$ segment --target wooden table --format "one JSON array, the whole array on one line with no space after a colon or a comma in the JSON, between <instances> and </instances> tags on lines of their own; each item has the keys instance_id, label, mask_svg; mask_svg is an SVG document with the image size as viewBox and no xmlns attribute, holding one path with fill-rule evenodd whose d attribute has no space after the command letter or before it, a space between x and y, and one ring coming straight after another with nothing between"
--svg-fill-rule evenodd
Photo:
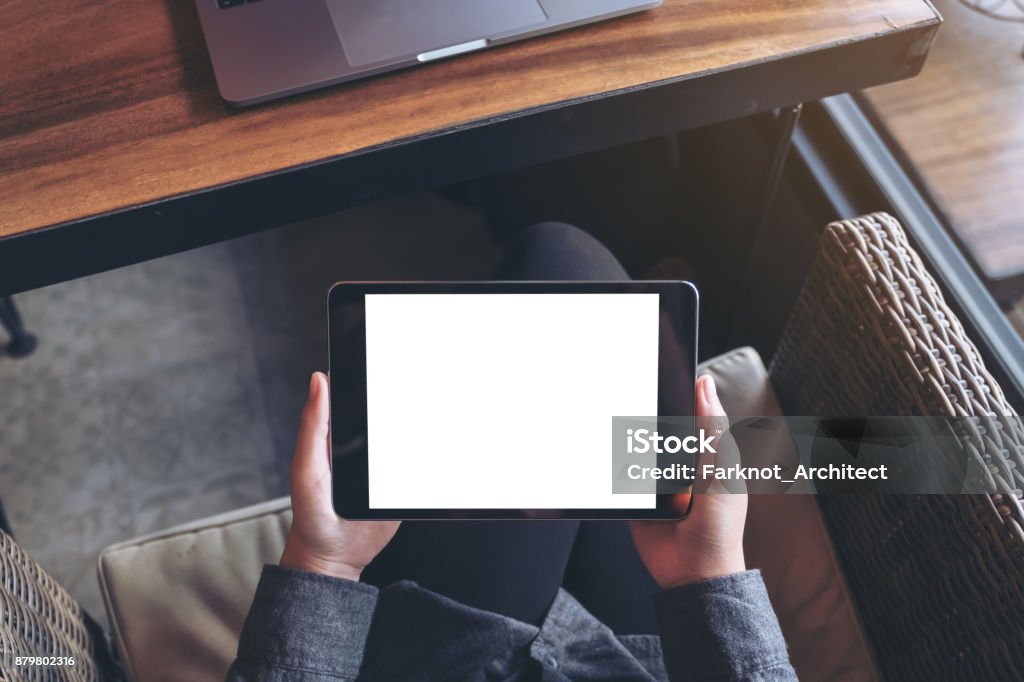
<instances>
[{"instance_id":1,"label":"wooden table","mask_svg":"<svg viewBox=\"0 0 1024 682\"><path fill-rule=\"evenodd\" d=\"M920 69L941 19L925 0L670 0L656 10L244 110L231 110L219 99L193 5L189 0L86 0L58 6L35 0L9 0L0 6L0 292L13 293L277 226L361 203L770 110L915 75Z\"/></svg>"}]
</instances>

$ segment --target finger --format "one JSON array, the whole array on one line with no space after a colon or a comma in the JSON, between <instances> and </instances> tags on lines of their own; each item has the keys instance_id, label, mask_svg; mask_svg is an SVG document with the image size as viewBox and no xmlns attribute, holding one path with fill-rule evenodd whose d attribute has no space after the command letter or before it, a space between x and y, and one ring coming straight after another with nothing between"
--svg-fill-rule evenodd
<instances>
[{"instance_id":1,"label":"finger","mask_svg":"<svg viewBox=\"0 0 1024 682\"><path fill-rule=\"evenodd\" d=\"M330 481L330 470L328 441L329 433L329 401L326 377L323 373L315 372L311 377L308 398L301 417L291 472L292 494L296 493Z\"/></svg>"}]
</instances>

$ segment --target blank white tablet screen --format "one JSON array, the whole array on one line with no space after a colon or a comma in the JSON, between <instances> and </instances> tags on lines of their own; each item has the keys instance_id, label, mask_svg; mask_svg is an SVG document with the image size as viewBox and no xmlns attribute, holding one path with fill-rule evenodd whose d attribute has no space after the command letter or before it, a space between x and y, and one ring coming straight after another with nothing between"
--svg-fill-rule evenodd
<instances>
[{"instance_id":1,"label":"blank white tablet screen","mask_svg":"<svg viewBox=\"0 0 1024 682\"><path fill-rule=\"evenodd\" d=\"M368 504L375 509L652 509L657 505L655 495L612 494L612 416L657 415L659 295L654 293L509 294L369 294L365 296L367 367Z\"/></svg>"}]
</instances>

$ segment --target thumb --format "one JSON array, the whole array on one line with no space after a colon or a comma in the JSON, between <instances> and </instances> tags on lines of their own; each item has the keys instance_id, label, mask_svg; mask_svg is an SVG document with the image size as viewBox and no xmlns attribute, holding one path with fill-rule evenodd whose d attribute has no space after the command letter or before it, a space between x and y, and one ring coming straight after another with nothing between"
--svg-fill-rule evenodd
<instances>
[{"instance_id":1,"label":"thumb","mask_svg":"<svg viewBox=\"0 0 1024 682\"><path fill-rule=\"evenodd\" d=\"M330 504L330 482L331 474L329 456L329 397L326 376L320 372L315 372L311 377L308 399L302 413L291 469L291 489L293 504L310 496L322 497Z\"/></svg>"},{"instance_id":2,"label":"thumb","mask_svg":"<svg viewBox=\"0 0 1024 682\"><path fill-rule=\"evenodd\" d=\"M698 417L725 417L726 414L719 400L714 380L711 375L703 375L698 379L697 386L697 402L696 409ZM717 420L708 420L711 424Z\"/></svg>"},{"instance_id":3,"label":"thumb","mask_svg":"<svg viewBox=\"0 0 1024 682\"><path fill-rule=\"evenodd\" d=\"M728 431L728 418L718 397L715 383L711 375L703 375L698 379L696 405L698 427L704 433L718 433L715 439L715 448L716 454L702 453L699 461L703 471L703 465L714 465L722 468L739 463L739 454L731 435ZM746 487L734 482L724 483L716 479L707 479L700 477L695 488L697 492L723 493L728 492L744 492Z\"/></svg>"}]
</instances>

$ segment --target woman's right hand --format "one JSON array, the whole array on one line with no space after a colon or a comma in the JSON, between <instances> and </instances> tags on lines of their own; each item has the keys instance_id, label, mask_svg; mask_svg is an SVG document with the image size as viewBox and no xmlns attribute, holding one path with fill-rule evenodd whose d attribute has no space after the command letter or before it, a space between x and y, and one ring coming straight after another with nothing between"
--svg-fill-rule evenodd
<instances>
[{"instance_id":1,"label":"woman's right hand","mask_svg":"<svg viewBox=\"0 0 1024 682\"><path fill-rule=\"evenodd\" d=\"M679 521L635 521L630 524L635 544L642 560L661 588L669 588L744 571L745 565L742 542L747 506L747 495L731 492L712 482L704 492L695 492L689 516ZM707 374L698 379L696 387L696 406L699 426L706 431L713 429L716 422L722 426L726 415L718 398L713 379ZM726 448L734 448L735 444L729 439L717 438L718 459L727 459ZM709 463L703 457L700 464Z\"/></svg>"}]
</instances>

